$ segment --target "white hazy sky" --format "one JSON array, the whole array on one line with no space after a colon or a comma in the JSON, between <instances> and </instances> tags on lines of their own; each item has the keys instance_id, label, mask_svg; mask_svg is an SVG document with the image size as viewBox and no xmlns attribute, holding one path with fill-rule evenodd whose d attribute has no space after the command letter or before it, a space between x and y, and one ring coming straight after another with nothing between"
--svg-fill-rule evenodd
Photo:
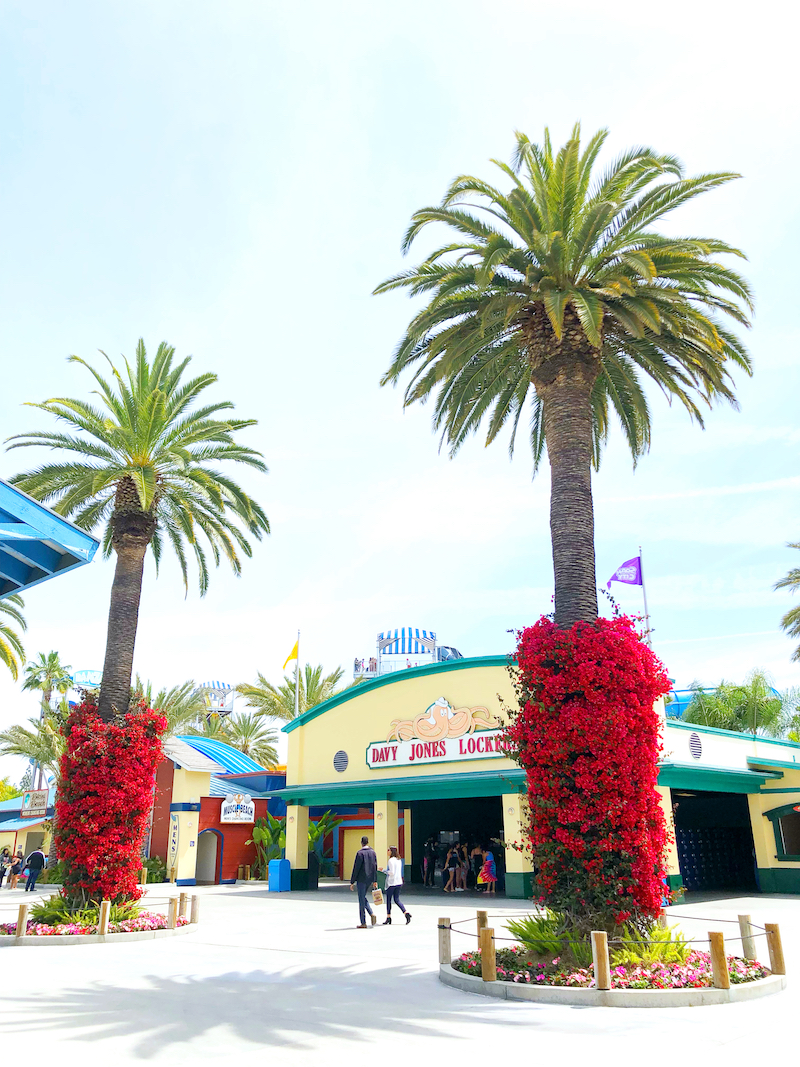
<instances>
[{"instance_id":1,"label":"white hazy sky","mask_svg":"<svg viewBox=\"0 0 800 1067\"><path fill-rule=\"evenodd\" d=\"M750 343L756 375L739 380L740 411L714 410L704 432L654 394L652 450L635 473L616 435L595 483L598 578L602 581L642 543L657 650L679 685L739 678L752 666L767 666L781 686L800 682L778 620L791 601L771 587L797 560L785 542L800 539L797 400L800 375L795 308L798 138L795 41L782 5L691 2L616 8L583 2L449 2L276 4L272 2L6 3L0 15L0 271L1 436L48 424L46 416L21 405L56 395L86 395L89 377L65 357L131 354L140 335L153 350L162 338L220 377L214 393L260 421L246 439L265 454L271 474L243 479L265 506L274 529L237 580L223 567L206 598L184 597L176 565L146 572L135 667L159 685L215 677L235 683L262 672L275 681L300 626L303 657L331 668L372 652L377 630L406 624L429 628L467 655L504 653L512 646L509 630L533 622L552 599L545 473L532 483L530 455L474 441L453 463L439 453L426 408L403 413L399 393L377 386L412 307L405 295L370 296L375 284L401 266L400 239L413 209L437 201L456 172L492 175L489 157L509 158L515 127L537 138L547 123L560 143L577 118L587 134L608 125L610 153L637 142L680 155L690 172L735 169L744 178L673 217L674 230L719 236L745 249L758 306ZM31 591L27 598L29 654L55 649L76 669L101 667L112 564L100 562ZM33 715L36 699L0 674L0 726ZM32 451L0 453L0 476L9 477L38 458ZM639 589L614 586L624 608L639 609ZM18 775L20 764L4 760L0 772Z\"/></svg>"}]
</instances>

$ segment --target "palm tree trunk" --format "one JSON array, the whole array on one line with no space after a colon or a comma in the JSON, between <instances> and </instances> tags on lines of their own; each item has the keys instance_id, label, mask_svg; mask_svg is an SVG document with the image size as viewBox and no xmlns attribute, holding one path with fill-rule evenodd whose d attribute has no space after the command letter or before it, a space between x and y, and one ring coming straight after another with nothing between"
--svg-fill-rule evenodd
<instances>
[{"instance_id":1,"label":"palm tree trunk","mask_svg":"<svg viewBox=\"0 0 800 1067\"><path fill-rule=\"evenodd\" d=\"M121 537L121 544L116 545L117 557L114 580L112 585L107 634L107 641L98 709L100 717L105 721L111 721L116 714L124 714L128 709L130 698L130 688L145 556L148 543L140 538Z\"/></svg>"},{"instance_id":2,"label":"palm tree trunk","mask_svg":"<svg viewBox=\"0 0 800 1067\"><path fill-rule=\"evenodd\" d=\"M567 628L579 620L593 622L598 616L594 539L594 525L591 480L592 452L592 429L591 392L597 375L590 363L581 363L557 375L549 384L537 383L537 391L542 399L547 449L551 472L550 523L555 586L555 624Z\"/></svg>"}]
</instances>

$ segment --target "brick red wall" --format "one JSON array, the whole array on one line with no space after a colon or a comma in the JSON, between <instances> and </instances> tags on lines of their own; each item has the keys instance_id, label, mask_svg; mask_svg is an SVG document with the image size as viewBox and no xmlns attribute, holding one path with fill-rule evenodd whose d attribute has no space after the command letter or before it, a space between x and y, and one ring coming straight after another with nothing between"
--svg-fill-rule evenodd
<instances>
[{"instance_id":1,"label":"brick red wall","mask_svg":"<svg viewBox=\"0 0 800 1067\"><path fill-rule=\"evenodd\" d=\"M166 862L169 836L169 820L174 774L174 764L172 760L164 759L159 764L156 771L156 784L151 841L150 846L150 855L159 857Z\"/></svg>"},{"instance_id":2,"label":"brick red wall","mask_svg":"<svg viewBox=\"0 0 800 1067\"><path fill-rule=\"evenodd\" d=\"M253 824L223 824L219 822L222 801L221 797L202 797L199 823L199 832L208 829L218 830L223 836L221 881L236 880L239 865L252 865L255 859L255 846L245 844L252 836ZM265 817L267 810L267 800L255 799L256 819Z\"/></svg>"}]
</instances>

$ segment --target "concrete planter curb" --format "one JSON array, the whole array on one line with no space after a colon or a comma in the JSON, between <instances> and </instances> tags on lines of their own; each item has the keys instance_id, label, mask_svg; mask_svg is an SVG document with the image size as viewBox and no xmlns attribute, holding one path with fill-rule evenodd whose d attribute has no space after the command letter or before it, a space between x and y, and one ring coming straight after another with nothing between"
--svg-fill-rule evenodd
<instances>
[{"instance_id":1,"label":"concrete planter curb","mask_svg":"<svg viewBox=\"0 0 800 1067\"><path fill-rule=\"evenodd\" d=\"M498 981L485 983L480 977L463 974L448 964L439 964L439 979L443 984L471 993L502 999L552 1004L630 1008L655 1008L701 1006L743 1002L778 993L786 987L786 975L774 975L755 981L732 986L727 990L714 988L657 990L599 990L583 988L550 986L532 986Z\"/></svg>"},{"instance_id":2,"label":"concrete planter curb","mask_svg":"<svg viewBox=\"0 0 800 1067\"><path fill-rule=\"evenodd\" d=\"M77 946L98 944L119 943L165 938L184 935L197 927L190 924L172 930L168 929L122 933L113 933L105 935L60 935L46 936L26 935L18 940L14 934L0 935L0 948L19 947Z\"/></svg>"}]
</instances>

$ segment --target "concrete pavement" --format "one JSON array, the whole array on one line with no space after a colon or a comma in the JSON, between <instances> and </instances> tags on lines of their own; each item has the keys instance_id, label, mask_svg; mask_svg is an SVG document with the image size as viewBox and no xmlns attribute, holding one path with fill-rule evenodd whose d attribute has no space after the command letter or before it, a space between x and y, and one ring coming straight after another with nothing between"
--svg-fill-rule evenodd
<instances>
[{"instance_id":1,"label":"concrete pavement","mask_svg":"<svg viewBox=\"0 0 800 1067\"><path fill-rule=\"evenodd\" d=\"M262 885L201 888L201 923L189 936L161 941L73 947L5 948L0 955L0 1048L34 1049L38 1062L133 1064L145 1062L201 1066L226 1061L297 1065L352 1062L364 1058L417 1055L430 1062L490 1064L497 1062L619 1063L621 1057L660 1063L744 1064L783 1053L795 1055L794 1018L800 1004L800 899L772 896L696 901L671 911L688 936L702 936L715 925L731 936L739 931L719 921L749 911L755 922L779 921L784 938L790 986L782 995L746 1004L692 1009L584 1009L497 1002L445 988L437 979L437 919L443 914L454 920L471 916L485 901L467 894L409 894L405 902L414 916L412 923L357 931L357 902L345 885L327 888L316 894L268 894ZM525 913L518 903L492 900L490 913ZM15 903L25 895L1 890L0 905ZM454 937L454 952L473 946L474 939ZM150 887L153 895L163 896L165 887ZM3 906L0 921L12 912Z\"/></svg>"}]
</instances>

